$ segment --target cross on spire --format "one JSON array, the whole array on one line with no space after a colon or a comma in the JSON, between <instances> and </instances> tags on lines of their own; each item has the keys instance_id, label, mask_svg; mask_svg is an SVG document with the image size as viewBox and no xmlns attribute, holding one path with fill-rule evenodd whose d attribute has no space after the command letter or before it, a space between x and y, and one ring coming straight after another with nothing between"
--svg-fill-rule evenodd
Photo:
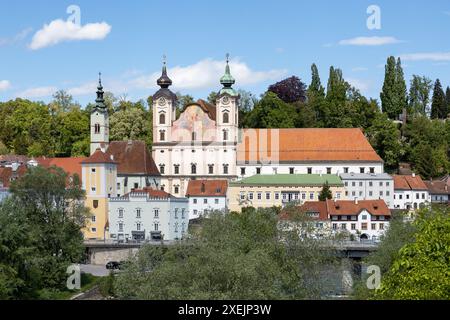
<instances>
[{"instance_id":1,"label":"cross on spire","mask_svg":"<svg viewBox=\"0 0 450 320\"><path fill-rule=\"evenodd\" d=\"M229 58L230 54L228 53L226 53L226 59L227 65L229 62Z\"/></svg>"}]
</instances>

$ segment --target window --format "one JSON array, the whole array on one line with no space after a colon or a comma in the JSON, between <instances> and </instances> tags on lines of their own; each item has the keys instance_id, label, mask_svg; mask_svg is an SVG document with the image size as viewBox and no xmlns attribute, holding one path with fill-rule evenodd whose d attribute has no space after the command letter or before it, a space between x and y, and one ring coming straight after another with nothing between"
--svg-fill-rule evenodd
<instances>
[{"instance_id":1,"label":"window","mask_svg":"<svg viewBox=\"0 0 450 320\"><path fill-rule=\"evenodd\" d=\"M159 209L154 209L154 218L159 218Z\"/></svg>"},{"instance_id":2,"label":"window","mask_svg":"<svg viewBox=\"0 0 450 320\"><path fill-rule=\"evenodd\" d=\"M337 230L337 223L333 223L332 225L332 229L335 230Z\"/></svg>"},{"instance_id":3,"label":"window","mask_svg":"<svg viewBox=\"0 0 450 320\"><path fill-rule=\"evenodd\" d=\"M326 170L327 170L327 174L331 174L332 167L331 169L331 167L327 167Z\"/></svg>"},{"instance_id":4,"label":"window","mask_svg":"<svg viewBox=\"0 0 450 320\"><path fill-rule=\"evenodd\" d=\"M175 208L174 211L174 215L175 219L178 219L178 208Z\"/></svg>"},{"instance_id":5,"label":"window","mask_svg":"<svg viewBox=\"0 0 450 320\"><path fill-rule=\"evenodd\" d=\"M208 203L208 199L206 198L204 198L203 201L204 204L207 204Z\"/></svg>"},{"instance_id":6,"label":"window","mask_svg":"<svg viewBox=\"0 0 450 320\"><path fill-rule=\"evenodd\" d=\"M371 180L369 183L369 187L372 187L373 186L373 182Z\"/></svg>"},{"instance_id":7,"label":"window","mask_svg":"<svg viewBox=\"0 0 450 320\"><path fill-rule=\"evenodd\" d=\"M138 183L134 183L134 189L138 189L139 188L139 184Z\"/></svg>"},{"instance_id":8,"label":"window","mask_svg":"<svg viewBox=\"0 0 450 320\"><path fill-rule=\"evenodd\" d=\"M166 131L162 130L160 132L160 141L164 141L165 139L165 132Z\"/></svg>"},{"instance_id":9,"label":"window","mask_svg":"<svg viewBox=\"0 0 450 320\"><path fill-rule=\"evenodd\" d=\"M383 186L383 182L381 180L379 183L380 188L381 187Z\"/></svg>"},{"instance_id":10,"label":"window","mask_svg":"<svg viewBox=\"0 0 450 320\"><path fill-rule=\"evenodd\" d=\"M194 141L196 140L196 134L197 133L193 132L191 134L191 140Z\"/></svg>"},{"instance_id":11,"label":"window","mask_svg":"<svg viewBox=\"0 0 450 320\"><path fill-rule=\"evenodd\" d=\"M309 196L310 200L313 200L314 198L314 193L312 192L310 192Z\"/></svg>"},{"instance_id":12,"label":"window","mask_svg":"<svg viewBox=\"0 0 450 320\"><path fill-rule=\"evenodd\" d=\"M373 191L369 191L369 196L373 196Z\"/></svg>"},{"instance_id":13,"label":"window","mask_svg":"<svg viewBox=\"0 0 450 320\"><path fill-rule=\"evenodd\" d=\"M179 186L174 186L174 193L177 194L179 193Z\"/></svg>"},{"instance_id":14,"label":"window","mask_svg":"<svg viewBox=\"0 0 450 320\"><path fill-rule=\"evenodd\" d=\"M228 174L228 164L224 164L223 167L223 174Z\"/></svg>"},{"instance_id":15,"label":"window","mask_svg":"<svg viewBox=\"0 0 450 320\"><path fill-rule=\"evenodd\" d=\"M379 225L379 229L382 230L384 230L384 223L380 223Z\"/></svg>"},{"instance_id":16,"label":"window","mask_svg":"<svg viewBox=\"0 0 450 320\"><path fill-rule=\"evenodd\" d=\"M159 123L161 124L165 124L165 113L161 113L159 116Z\"/></svg>"},{"instance_id":17,"label":"window","mask_svg":"<svg viewBox=\"0 0 450 320\"><path fill-rule=\"evenodd\" d=\"M251 191L249 194L249 200L253 200L253 194Z\"/></svg>"},{"instance_id":18,"label":"window","mask_svg":"<svg viewBox=\"0 0 450 320\"><path fill-rule=\"evenodd\" d=\"M341 193L339 192L336 193L336 198L339 199L341 198Z\"/></svg>"},{"instance_id":19,"label":"window","mask_svg":"<svg viewBox=\"0 0 450 320\"><path fill-rule=\"evenodd\" d=\"M356 225L357 224L353 223L351 225L351 230L356 230Z\"/></svg>"},{"instance_id":20,"label":"window","mask_svg":"<svg viewBox=\"0 0 450 320\"><path fill-rule=\"evenodd\" d=\"M390 191L386 191L386 196L390 196Z\"/></svg>"},{"instance_id":21,"label":"window","mask_svg":"<svg viewBox=\"0 0 450 320\"><path fill-rule=\"evenodd\" d=\"M214 202L215 200L215 204L219 204L219 199L215 199Z\"/></svg>"},{"instance_id":22,"label":"window","mask_svg":"<svg viewBox=\"0 0 450 320\"><path fill-rule=\"evenodd\" d=\"M91 191L94 192L96 191L96 187L91 187Z\"/></svg>"},{"instance_id":23,"label":"window","mask_svg":"<svg viewBox=\"0 0 450 320\"><path fill-rule=\"evenodd\" d=\"M123 232L123 223L119 223L119 232Z\"/></svg>"},{"instance_id":24,"label":"window","mask_svg":"<svg viewBox=\"0 0 450 320\"><path fill-rule=\"evenodd\" d=\"M306 198L306 193L302 193L302 199L305 200Z\"/></svg>"},{"instance_id":25,"label":"window","mask_svg":"<svg viewBox=\"0 0 450 320\"><path fill-rule=\"evenodd\" d=\"M352 191L352 196L355 196L355 191Z\"/></svg>"},{"instance_id":26,"label":"window","mask_svg":"<svg viewBox=\"0 0 450 320\"><path fill-rule=\"evenodd\" d=\"M240 198L241 200L245 200L245 193L243 192L240 193Z\"/></svg>"},{"instance_id":27,"label":"window","mask_svg":"<svg viewBox=\"0 0 450 320\"><path fill-rule=\"evenodd\" d=\"M94 214L91 218L92 223L93 222L96 222L96 217Z\"/></svg>"},{"instance_id":28,"label":"window","mask_svg":"<svg viewBox=\"0 0 450 320\"><path fill-rule=\"evenodd\" d=\"M223 123L229 123L229 113L227 112L223 112Z\"/></svg>"},{"instance_id":29,"label":"window","mask_svg":"<svg viewBox=\"0 0 450 320\"><path fill-rule=\"evenodd\" d=\"M419 199L419 193L416 193L416 199Z\"/></svg>"},{"instance_id":30,"label":"window","mask_svg":"<svg viewBox=\"0 0 450 320\"><path fill-rule=\"evenodd\" d=\"M362 231L363 230L367 230L367 223L362 223L361 226Z\"/></svg>"},{"instance_id":31,"label":"window","mask_svg":"<svg viewBox=\"0 0 450 320\"><path fill-rule=\"evenodd\" d=\"M223 130L223 139L224 141L228 140L228 131L227 130Z\"/></svg>"},{"instance_id":32,"label":"window","mask_svg":"<svg viewBox=\"0 0 450 320\"><path fill-rule=\"evenodd\" d=\"M425 199L425 193L422 193L422 199Z\"/></svg>"},{"instance_id":33,"label":"window","mask_svg":"<svg viewBox=\"0 0 450 320\"><path fill-rule=\"evenodd\" d=\"M137 219L141 218L141 210L142 209L138 208L136 210L136 218L139 218Z\"/></svg>"},{"instance_id":34,"label":"window","mask_svg":"<svg viewBox=\"0 0 450 320\"><path fill-rule=\"evenodd\" d=\"M270 192L266 192L266 200L270 200L270 196L271 196Z\"/></svg>"},{"instance_id":35,"label":"window","mask_svg":"<svg viewBox=\"0 0 450 320\"><path fill-rule=\"evenodd\" d=\"M141 223L137 223L136 226L136 230L139 231L141 230Z\"/></svg>"},{"instance_id":36,"label":"window","mask_svg":"<svg viewBox=\"0 0 450 320\"><path fill-rule=\"evenodd\" d=\"M294 174L294 167L290 167L289 169L289 173L292 174Z\"/></svg>"},{"instance_id":37,"label":"window","mask_svg":"<svg viewBox=\"0 0 450 320\"><path fill-rule=\"evenodd\" d=\"M196 166L197 165L193 164L191 166L191 174L196 174Z\"/></svg>"},{"instance_id":38,"label":"window","mask_svg":"<svg viewBox=\"0 0 450 320\"><path fill-rule=\"evenodd\" d=\"M159 224L158 223L154 223L154 231L158 231L159 227Z\"/></svg>"},{"instance_id":39,"label":"window","mask_svg":"<svg viewBox=\"0 0 450 320\"><path fill-rule=\"evenodd\" d=\"M399 198L401 201L403 197L400 193Z\"/></svg>"},{"instance_id":40,"label":"window","mask_svg":"<svg viewBox=\"0 0 450 320\"><path fill-rule=\"evenodd\" d=\"M245 172L246 168L245 167L241 167L240 169L241 175L245 175Z\"/></svg>"},{"instance_id":41,"label":"window","mask_svg":"<svg viewBox=\"0 0 450 320\"><path fill-rule=\"evenodd\" d=\"M348 186L348 182L347 180L344 184L347 188Z\"/></svg>"},{"instance_id":42,"label":"window","mask_svg":"<svg viewBox=\"0 0 450 320\"><path fill-rule=\"evenodd\" d=\"M344 173L348 173L349 172L349 168L348 167L344 167Z\"/></svg>"},{"instance_id":43,"label":"window","mask_svg":"<svg viewBox=\"0 0 450 320\"><path fill-rule=\"evenodd\" d=\"M123 209L119 209L119 219L122 219L123 217L124 210Z\"/></svg>"},{"instance_id":44,"label":"window","mask_svg":"<svg viewBox=\"0 0 450 320\"><path fill-rule=\"evenodd\" d=\"M120 185L121 187L120 183L117 183L117 189L120 189Z\"/></svg>"},{"instance_id":45,"label":"window","mask_svg":"<svg viewBox=\"0 0 450 320\"><path fill-rule=\"evenodd\" d=\"M275 193L275 200L279 200L279 193Z\"/></svg>"},{"instance_id":46,"label":"window","mask_svg":"<svg viewBox=\"0 0 450 320\"><path fill-rule=\"evenodd\" d=\"M346 223L341 223L341 230L346 230Z\"/></svg>"},{"instance_id":47,"label":"window","mask_svg":"<svg viewBox=\"0 0 450 320\"><path fill-rule=\"evenodd\" d=\"M388 180L386 183L387 188L388 187L390 186L390 182Z\"/></svg>"},{"instance_id":48,"label":"window","mask_svg":"<svg viewBox=\"0 0 450 320\"><path fill-rule=\"evenodd\" d=\"M307 169L307 173L310 174L312 174L312 167L308 167Z\"/></svg>"},{"instance_id":49,"label":"window","mask_svg":"<svg viewBox=\"0 0 450 320\"><path fill-rule=\"evenodd\" d=\"M97 200L93 200L93 207L94 209L98 208L98 205L99 201Z\"/></svg>"},{"instance_id":50,"label":"window","mask_svg":"<svg viewBox=\"0 0 450 320\"><path fill-rule=\"evenodd\" d=\"M185 219L185 210L186 209L182 208L181 217L183 219Z\"/></svg>"},{"instance_id":51,"label":"window","mask_svg":"<svg viewBox=\"0 0 450 320\"><path fill-rule=\"evenodd\" d=\"M380 191L380 197L384 196L383 195L383 191Z\"/></svg>"},{"instance_id":52,"label":"window","mask_svg":"<svg viewBox=\"0 0 450 320\"><path fill-rule=\"evenodd\" d=\"M96 169L95 168L91 168L91 172L94 173L96 172Z\"/></svg>"},{"instance_id":53,"label":"window","mask_svg":"<svg viewBox=\"0 0 450 320\"><path fill-rule=\"evenodd\" d=\"M359 187L362 187L363 186L363 182L360 181L359 183Z\"/></svg>"},{"instance_id":54,"label":"window","mask_svg":"<svg viewBox=\"0 0 450 320\"><path fill-rule=\"evenodd\" d=\"M179 165L174 165L174 174L179 174Z\"/></svg>"},{"instance_id":55,"label":"window","mask_svg":"<svg viewBox=\"0 0 450 320\"><path fill-rule=\"evenodd\" d=\"M256 174L261 174L261 168L256 168Z\"/></svg>"},{"instance_id":56,"label":"window","mask_svg":"<svg viewBox=\"0 0 450 320\"><path fill-rule=\"evenodd\" d=\"M195 216L198 215L198 211L197 210L193 210L193 213Z\"/></svg>"},{"instance_id":57,"label":"window","mask_svg":"<svg viewBox=\"0 0 450 320\"><path fill-rule=\"evenodd\" d=\"M352 187L355 187L356 186L356 182L353 181L352 183Z\"/></svg>"},{"instance_id":58,"label":"window","mask_svg":"<svg viewBox=\"0 0 450 320\"><path fill-rule=\"evenodd\" d=\"M94 126L94 132L95 134L99 134L100 132L100 124L96 123Z\"/></svg>"},{"instance_id":59,"label":"window","mask_svg":"<svg viewBox=\"0 0 450 320\"><path fill-rule=\"evenodd\" d=\"M260 200L262 199L262 194L263 193L259 192L257 194L257 199Z\"/></svg>"},{"instance_id":60,"label":"window","mask_svg":"<svg viewBox=\"0 0 450 320\"><path fill-rule=\"evenodd\" d=\"M375 168L374 167L370 167L369 169L370 173L373 173L371 174L375 173Z\"/></svg>"},{"instance_id":61,"label":"window","mask_svg":"<svg viewBox=\"0 0 450 320\"><path fill-rule=\"evenodd\" d=\"M197 199L193 199L193 203L196 204L197 204Z\"/></svg>"},{"instance_id":62,"label":"window","mask_svg":"<svg viewBox=\"0 0 450 320\"><path fill-rule=\"evenodd\" d=\"M360 167L360 173L364 173L365 172L365 168L364 167Z\"/></svg>"},{"instance_id":63,"label":"window","mask_svg":"<svg viewBox=\"0 0 450 320\"><path fill-rule=\"evenodd\" d=\"M214 172L214 165L210 164L209 166L208 164L208 174L213 174Z\"/></svg>"},{"instance_id":64,"label":"window","mask_svg":"<svg viewBox=\"0 0 450 320\"><path fill-rule=\"evenodd\" d=\"M376 225L377 224L373 223L371 225L371 230L376 230Z\"/></svg>"},{"instance_id":65,"label":"window","mask_svg":"<svg viewBox=\"0 0 450 320\"><path fill-rule=\"evenodd\" d=\"M359 196L362 197L363 193L362 191L359 191Z\"/></svg>"},{"instance_id":66,"label":"window","mask_svg":"<svg viewBox=\"0 0 450 320\"><path fill-rule=\"evenodd\" d=\"M367 215L362 215L362 220L367 220Z\"/></svg>"}]
</instances>

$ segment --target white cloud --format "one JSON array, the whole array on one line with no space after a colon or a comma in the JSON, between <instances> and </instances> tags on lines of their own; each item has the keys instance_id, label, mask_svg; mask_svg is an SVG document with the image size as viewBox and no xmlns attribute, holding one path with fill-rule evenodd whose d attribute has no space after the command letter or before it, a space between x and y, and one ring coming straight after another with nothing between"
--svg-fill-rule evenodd
<instances>
[{"instance_id":1,"label":"white cloud","mask_svg":"<svg viewBox=\"0 0 450 320\"><path fill-rule=\"evenodd\" d=\"M372 82L372 81L365 79L350 78L346 78L346 80L349 84L358 89L363 93L367 93L371 86Z\"/></svg>"},{"instance_id":2,"label":"white cloud","mask_svg":"<svg viewBox=\"0 0 450 320\"><path fill-rule=\"evenodd\" d=\"M4 91L8 90L11 86L10 82L7 80L0 80L0 92L3 91Z\"/></svg>"},{"instance_id":3,"label":"white cloud","mask_svg":"<svg viewBox=\"0 0 450 320\"><path fill-rule=\"evenodd\" d=\"M90 83L86 83L76 87L74 87L67 89L67 93L73 96L93 95L94 95L97 89L98 82L90 82Z\"/></svg>"},{"instance_id":4,"label":"white cloud","mask_svg":"<svg viewBox=\"0 0 450 320\"><path fill-rule=\"evenodd\" d=\"M421 53L414 53L404 54L400 55L400 58L405 61L450 61L450 52L425 52Z\"/></svg>"},{"instance_id":5,"label":"white cloud","mask_svg":"<svg viewBox=\"0 0 450 320\"><path fill-rule=\"evenodd\" d=\"M224 73L225 67L225 62L215 60L208 58L191 65L183 67L177 66L169 69L168 73L173 82L174 89L204 89L218 86L220 78ZM242 62L238 59L233 59L230 63L231 72L238 85L247 85L259 83L268 80L277 80L288 72L286 69L274 69L266 71L255 71L249 68L246 63ZM132 85L139 88L156 88L156 81L160 76L162 72L158 71L148 75L139 77L131 81Z\"/></svg>"},{"instance_id":6,"label":"white cloud","mask_svg":"<svg viewBox=\"0 0 450 320\"><path fill-rule=\"evenodd\" d=\"M56 87L50 86L46 86L48 87L40 87L30 88L17 94L18 97L27 98L39 98L52 96L58 89Z\"/></svg>"},{"instance_id":7,"label":"white cloud","mask_svg":"<svg viewBox=\"0 0 450 320\"><path fill-rule=\"evenodd\" d=\"M34 35L31 43L29 46L32 50L36 50L50 46L52 46L64 41L89 40L100 40L105 38L111 31L111 26L105 22L97 23L90 23L83 26L78 25L71 21L64 21L60 19L52 21L49 25L45 24L42 29L38 30Z\"/></svg>"},{"instance_id":8,"label":"white cloud","mask_svg":"<svg viewBox=\"0 0 450 320\"><path fill-rule=\"evenodd\" d=\"M8 38L0 38L0 47L3 46L15 44L23 40L31 33L33 29L31 28L26 28L18 33L12 37Z\"/></svg>"},{"instance_id":9,"label":"white cloud","mask_svg":"<svg viewBox=\"0 0 450 320\"><path fill-rule=\"evenodd\" d=\"M394 37L380 37L375 36L371 37L357 37L349 39L347 39L339 41L339 45L344 45L365 46L379 46L383 45L394 44L402 42L402 41L397 39Z\"/></svg>"}]
</instances>

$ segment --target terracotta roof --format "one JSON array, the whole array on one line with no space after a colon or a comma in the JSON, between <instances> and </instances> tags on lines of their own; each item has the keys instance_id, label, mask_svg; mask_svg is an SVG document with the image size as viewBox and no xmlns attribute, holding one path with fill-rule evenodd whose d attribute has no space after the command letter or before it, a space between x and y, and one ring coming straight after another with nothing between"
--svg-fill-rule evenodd
<instances>
[{"instance_id":1,"label":"terracotta roof","mask_svg":"<svg viewBox=\"0 0 450 320\"><path fill-rule=\"evenodd\" d=\"M379 157L359 128L302 128L298 129L243 129L242 141L238 144L237 153L237 162L261 161L261 155L267 157L275 157L280 162L307 161L331 161L382 162L383 160ZM272 148L272 139L275 139L278 132L278 144Z\"/></svg>"},{"instance_id":2,"label":"terracotta roof","mask_svg":"<svg viewBox=\"0 0 450 320\"><path fill-rule=\"evenodd\" d=\"M29 159L27 156L23 155L0 155L0 162L13 162L26 163Z\"/></svg>"},{"instance_id":3,"label":"terracotta roof","mask_svg":"<svg viewBox=\"0 0 450 320\"><path fill-rule=\"evenodd\" d=\"M425 190L429 189L427 187L419 175L393 175L394 183L394 189L399 190Z\"/></svg>"},{"instance_id":4,"label":"terracotta roof","mask_svg":"<svg viewBox=\"0 0 450 320\"><path fill-rule=\"evenodd\" d=\"M111 157L111 156L105 153L99 148L91 155L91 156L81 162L82 164L86 164L105 163L109 163L113 164L117 163Z\"/></svg>"},{"instance_id":5,"label":"terracotta roof","mask_svg":"<svg viewBox=\"0 0 450 320\"><path fill-rule=\"evenodd\" d=\"M182 113L188 107L192 105L197 105L206 113L207 113L210 119L215 121L216 119L216 106L213 105L201 99L200 99L196 102L188 104L183 108Z\"/></svg>"},{"instance_id":6,"label":"terracotta roof","mask_svg":"<svg viewBox=\"0 0 450 320\"><path fill-rule=\"evenodd\" d=\"M109 155L113 155L113 159L118 163L117 170L118 174L123 175L132 174L139 175L160 176L160 174L145 142L141 141L114 141L110 143L106 153Z\"/></svg>"},{"instance_id":7,"label":"terracotta roof","mask_svg":"<svg viewBox=\"0 0 450 320\"><path fill-rule=\"evenodd\" d=\"M44 157L40 158L35 158L39 165L47 168L52 166L56 166L64 170L67 174L71 176L77 174L80 178L82 177L81 168L81 162L88 158L82 157L57 158L49 158Z\"/></svg>"},{"instance_id":8,"label":"terracotta roof","mask_svg":"<svg viewBox=\"0 0 450 320\"><path fill-rule=\"evenodd\" d=\"M361 211L365 209L372 215L378 216L380 215L389 216L391 215L390 210L387 206L384 200L358 200L357 202L352 200L338 200L336 201L327 199L326 201L327 211L330 216L337 215L358 215Z\"/></svg>"},{"instance_id":9,"label":"terracotta roof","mask_svg":"<svg viewBox=\"0 0 450 320\"><path fill-rule=\"evenodd\" d=\"M12 175L12 168L8 167L0 167L0 184L2 184L4 188L9 188Z\"/></svg>"},{"instance_id":10,"label":"terracotta roof","mask_svg":"<svg viewBox=\"0 0 450 320\"><path fill-rule=\"evenodd\" d=\"M190 180L187 187L186 196L226 196L228 185L228 180Z\"/></svg>"},{"instance_id":11,"label":"terracotta roof","mask_svg":"<svg viewBox=\"0 0 450 320\"><path fill-rule=\"evenodd\" d=\"M328 215L327 211L326 202L324 201L306 201L303 205L296 207L298 210L298 212L304 212L308 215L315 220L328 220ZM285 220L289 220L290 218L289 214L284 210L283 210L279 216L280 219ZM317 214L319 215L317 216L311 216L312 213Z\"/></svg>"},{"instance_id":12,"label":"terracotta roof","mask_svg":"<svg viewBox=\"0 0 450 320\"><path fill-rule=\"evenodd\" d=\"M131 192L124 195L124 197L128 197L134 193L134 194L139 193L141 194L144 193L148 194L150 197L155 198L167 198L172 197L172 195L162 190L152 189L154 188L148 188L146 187L142 189L132 189L132 191Z\"/></svg>"},{"instance_id":13,"label":"terracotta roof","mask_svg":"<svg viewBox=\"0 0 450 320\"><path fill-rule=\"evenodd\" d=\"M450 196L450 188L447 184L446 181L439 181L433 180L431 181L424 181L424 182L428 189L431 194L449 194Z\"/></svg>"}]
</instances>

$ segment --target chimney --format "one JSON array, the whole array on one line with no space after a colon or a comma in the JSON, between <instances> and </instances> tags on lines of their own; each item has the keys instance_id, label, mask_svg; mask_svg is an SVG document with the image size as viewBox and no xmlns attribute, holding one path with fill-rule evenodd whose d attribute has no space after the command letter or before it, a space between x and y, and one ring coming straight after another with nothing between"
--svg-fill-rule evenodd
<instances>
[{"instance_id":1,"label":"chimney","mask_svg":"<svg viewBox=\"0 0 450 320\"><path fill-rule=\"evenodd\" d=\"M357 206L358 202L358 198L355 198L355 203Z\"/></svg>"},{"instance_id":2,"label":"chimney","mask_svg":"<svg viewBox=\"0 0 450 320\"><path fill-rule=\"evenodd\" d=\"M415 177L415 173L413 171L412 176L414 179Z\"/></svg>"},{"instance_id":3,"label":"chimney","mask_svg":"<svg viewBox=\"0 0 450 320\"><path fill-rule=\"evenodd\" d=\"M110 155L110 158L113 162L114 160L114 156L112 155Z\"/></svg>"}]
</instances>

